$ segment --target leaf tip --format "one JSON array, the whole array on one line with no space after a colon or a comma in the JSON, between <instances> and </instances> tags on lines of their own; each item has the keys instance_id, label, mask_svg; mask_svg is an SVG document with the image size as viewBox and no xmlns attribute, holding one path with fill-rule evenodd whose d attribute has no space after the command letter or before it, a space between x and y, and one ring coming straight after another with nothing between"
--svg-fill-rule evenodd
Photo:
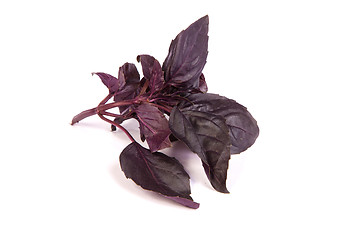
<instances>
[{"instance_id":1,"label":"leaf tip","mask_svg":"<svg viewBox=\"0 0 360 240\"><path fill-rule=\"evenodd\" d=\"M226 194L230 194L230 193L227 188L226 185L219 185L219 186L214 184L214 182L211 182L211 184L216 191Z\"/></svg>"},{"instance_id":2,"label":"leaf tip","mask_svg":"<svg viewBox=\"0 0 360 240\"><path fill-rule=\"evenodd\" d=\"M199 203L195 202L191 199L184 198L176 196L168 196L164 195L165 198L171 199L171 200L176 202L186 207L188 207L194 209L198 209L200 205Z\"/></svg>"},{"instance_id":3,"label":"leaf tip","mask_svg":"<svg viewBox=\"0 0 360 240\"><path fill-rule=\"evenodd\" d=\"M221 193L230 194L230 193L226 188L225 190L225 191Z\"/></svg>"}]
</instances>

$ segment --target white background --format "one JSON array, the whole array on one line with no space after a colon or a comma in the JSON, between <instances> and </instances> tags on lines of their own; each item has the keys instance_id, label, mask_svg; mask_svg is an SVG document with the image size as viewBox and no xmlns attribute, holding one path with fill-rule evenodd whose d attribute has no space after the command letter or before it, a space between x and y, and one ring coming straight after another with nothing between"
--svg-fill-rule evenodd
<instances>
[{"instance_id":1,"label":"white background","mask_svg":"<svg viewBox=\"0 0 360 240\"><path fill-rule=\"evenodd\" d=\"M359 1L321 1L317 0L284 1L77 1L1 1L0 6L0 79L1 120L0 129L1 146L0 159L0 239L169 239L360 239L360 165L359 142L360 19ZM91 72L100 71L116 75L119 66L128 61L135 63L137 54L151 54L161 62L165 59L171 40L184 28L207 13L210 18L208 61L204 71L210 92L218 93L234 99L248 108L258 122L261 134L254 146L242 154L233 156L230 162L227 185L231 194L222 194L213 190L207 180L197 157L179 143L176 149L164 151L180 159L191 177L192 197L201 204L198 210L188 209L152 193L143 190L125 177L119 166L118 155L129 142L122 132L110 132L109 125L96 117L89 118L74 127L69 124L73 116L83 110L96 106L108 92L99 79L91 76ZM134 136L138 137L138 125L131 121L123 124Z\"/></svg>"}]
</instances>

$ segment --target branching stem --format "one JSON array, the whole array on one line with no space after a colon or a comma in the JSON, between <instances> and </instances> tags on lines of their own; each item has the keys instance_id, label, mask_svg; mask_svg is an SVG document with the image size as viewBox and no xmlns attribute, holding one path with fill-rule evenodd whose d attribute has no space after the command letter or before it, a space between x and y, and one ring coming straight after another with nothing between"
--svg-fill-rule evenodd
<instances>
[{"instance_id":1,"label":"branching stem","mask_svg":"<svg viewBox=\"0 0 360 240\"><path fill-rule=\"evenodd\" d=\"M104 116L103 114L99 113L98 112L98 116L103 120L117 127L123 131L131 141L131 142L135 142L135 140L127 130L119 124L114 121L111 120L105 117Z\"/></svg>"}]
</instances>

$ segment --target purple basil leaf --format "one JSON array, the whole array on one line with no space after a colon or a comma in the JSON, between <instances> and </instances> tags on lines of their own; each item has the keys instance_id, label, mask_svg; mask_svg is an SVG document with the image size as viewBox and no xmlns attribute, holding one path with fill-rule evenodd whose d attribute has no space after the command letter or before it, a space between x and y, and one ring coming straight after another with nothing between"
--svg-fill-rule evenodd
<instances>
[{"instance_id":1,"label":"purple basil leaf","mask_svg":"<svg viewBox=\"0 0 360 240\"><path fill-rule=\"evenodd\" d=\"M178 203L187 207L195 209L199 208L199 206L200 204L195 202L192 200L186 198L178 197L165 196L165 197L174 201Z\"/></svg>"},{"instance_id":2,"label":"purple basil leaf","mask_svg":"<svg viewBox=\"0 0 360 240\"><path fill-rule=\"evenodd\" d=\"M162 67L165 77L165 81L181 89L198 89L199 85L199 78L205 65L208 52L208 28L209 20L208 16L204 16L192 24L185 30L179 33L175 39L171 43L168 55L165 60Z\"/></svg>"},{"instance_id":3,"label":"purple basil leaf","mask_svg":"<svg viewBox=\"0 0 360 240\"><path fill-rule=\"evenodd\" d=\"M191 192L190 187L189 176L184 169L180 162L176 159L159 152L152 153L147 149L135 142L133 142L124 149L120 155L120 165L127 178L131 178L135 183L139 185L144 189L160 193L166 197L175 201L185 206L192 208L198 208L199 204L194 202L190 196Z\"/></svg>"},{"instance_id":4,"label":"purple basil leaf","mask_svg":"<svg viewBox=\"0 0 360 240\"><path fill-rule=\"evenodd\" d=\"M122 89L121 89L117 92L116 93L114 97L114 101L116 102L125 100L129 100L134 98L137 96L139 88L140 82L136 83L128 83L124 85Z\"/></svg>"},{"instance_id":5,"label":"purple basil leaf","mask_svg":"<svg viewBox=\"0 0 360 240\"><path fill-rule=\"evenodd\" d=\"M219 192L228 193L226 186L227 171L228 167L228 162L230 158L230 140L228 127L226 126L224 118L213 114L204 112L187 110L185 111L180 110L178 107L174 107L170 115L169 124L171 130L175 137L182 141L194 152L199 156L202 161L204 169L213 187Z\"/></svg>"},{"instance_id":6,"label":"purple basil leaf","mask_svg":"<svg viewBox=\"0 0 360 240\"><path fill-rule=\"evenodd\" d=\"M199 80L199 90L200 92L205 93L208 91L207 83L206 83L204 74L201 74Z\"/></svg>"},{"instance_id":7,"label":"purple basil leaf","mask_svg":"<svg viewBox=\"0 0 360 240\"><path fill-rule=\"evenodd\" d=\"M186 97L190 95L191 94L202 93L206 93L208 90L207 84L206 83L204 74L202 73L199 78L199 87L197 88L192 89L190 93L189 95L189 93L184 95L184 97Z\"/></svg>"},{"instance_id":8,"label":"purple basil leaf","mask_svg":"<svg viewBox=\"0 0 360 240\"><path fill-rule=\"evenodd\" d=\"M121 88L119 80L115 77L109 74L100 72L94 72L96 73L92 73L92 75L96 74L102 81L104 85L108 88L110 93L114 93L119 90L120 86Z\"/></svg>"},{"instance_id":9,"label":"purple basil leaf","mask_svg":"<svg viewBox=\"0 0 360 240\"><path fill-rule=\"evenodd\" d=\"M151 93L152 93L159 90L163 87L164 83L164 79L163 74L160 63L153 57L149 55L141 55L137 56L137 58L138 62L141 62L142 67L144 76L148 81L149 79L149 85Z\"/></svg>"},{"instance_id":10,"label":"purple basil leaf","mask_svg":"<svg viewBox=\"0 0 360 240\"><path fill-rule=\"evenodd\" d=\"M119 80L122 86L126 84L127 83L136 83L140 81L140 76L135 65L130 63L125 63L124 65L119 68L118 77Z\"/></svg>"},{"instance_id":11,"label":"purple basil leaf","mask_svg":"<svg viewBox=\"0 0 360 240\"><path fill-rule=\"evenodd\" d=\"M203 94L193 94L188 97L188 101L184 101L180 104L179 108L184 111L189 110L194 110L204 112L212 113L224 117L227 125L230 131L231 147L231 154L236 154L240 153L244 151L248 148L253 145L259 134L259 129L256 120L252 116L247 110L247 108L241 105L235 101L219 95L209 93Z\"/></svg>"},{"instance_id":12,"label":"purple basil leaf","mask_svg":"<svg viewBox=\"0 0 360 240\"><path fill-rule=\"evenodd\" d=\"M114 102L119 102L125 100L129 100L134 98L138 95L139 91L140 80L140 76L137 70L135 65L130 63L125 63L124 65L119 68L119 74L118 72L119 80L119 81L121 85L120 89L116 93L114 97ZM120 112L123 113L127 111L129 107L125 106L120 106L122 107L119 107Z\"/></svg>"},{"instance_id":13,"label":"purple basil leaf","mask_svg":"<svg viewBox=\"0 0 360 240\"><path fill-rule=\"evenodd\" d=\"M171 146L171 141L170 143L169 137L171 133L168 122L164 115L157 107L152 105L149 103L141 103L135 110L140 126L140 132L142 139L145 138L151 151L154 152Z\"/></svg>"},{"instance_id":14,"label":"purple basil leaf","mask_svg":"<svg viewBox=\"0 0 360 240\"><path fill-rule=\"evenodd\" d=\"M121 102L121 101L134 99L138 94L139 88L139 83L126 83L123 88L115 94L114 99L115 102ZM132 107L130 106L120 106L119 109L120 113L124 114Z\"/></svg>"}]
</instances>

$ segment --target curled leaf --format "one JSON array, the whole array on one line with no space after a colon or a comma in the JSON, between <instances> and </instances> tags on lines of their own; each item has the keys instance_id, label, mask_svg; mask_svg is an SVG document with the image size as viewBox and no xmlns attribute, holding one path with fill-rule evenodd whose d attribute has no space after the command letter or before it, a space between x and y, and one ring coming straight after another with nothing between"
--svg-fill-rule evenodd
<instances>
[{"instance_id":1,"label":"curled leaf","mask_svg":"<svg viewBox=\"0 0 360 240\"><path fill-rule=\"evenodd\" d=\"M208 89L207 83L206 83L204 74L201 74L199 78L199 90L200 92L205 93L209 90Z\"/></svg>"},{"instance_id":2,"label":"curled leaf","mask_svg":"<svg viewBox=\"0 0 360 240\"><path fill-rule=\"evenodd\" d=\"M141 55L137 56L138 63L139 62L141 62L142 67L144 76L149 82L150 92L153 93L159 90L163 87L164 83L164 79L163 74L160 63L153 57L149 55Z\"/></svg>"},{"instance_id":3,"label":"curled leaf","mask_svg":"<svg viewBox=\"0 0 360 240\"><path fill-rule=\"evenodd\" d=\"M171 130L175 137L182 141L194 152L199 156L202 161L204 169L213 187L219 192L228 193L226 186L227 171L228 167L228 162L230 158L230 143L229 130L225 123L225 119L219 116L210 113L188 110L182 111L178 107L174 107L170 115L169 124Z\"/></svg>"},{"instance_id":4,"label":"curled leaf","mask_svg":"<svg viewBox=\"0 0 360 240\"><path fill-rule=\"evenodd\" d=\"M121 86L124 86L126 84L132 83L136 83L140 81L140 76L135 65L131 63L125 63L124 65L119 68L118 77L119 80L121 84Z\"/></svg>"},{"instance_id":5,"label":"curled leaf","mask_svg":"<svg viewBox=\"0 0 360 240\"><path fill-rule=\"evenodd\" d=\"M125 63L124 65L119 68L118 78L120 83L120 89L115 93L114 98L114 102L118 102L135 98L138 94L139 92L140 80L140 76L135 65L130 63ZM121 113L125 113L128 109L130 107L126 106L120 106L119 109Z\"/></svg>"},{"instance_id":6,"label":"curled leaf","mask_svg":"<svg viewBox=\"0 0 360 240\"><path fill-rule=\"evenodd\" d=\"M200 94L193 94L188 97L187 101L183 101L180 105L179 108L185 111L193 110L210 113L221 116L225 118L225 122L229 129L231 142L231 154L237 154L242 152L254 144L259 134L259 129L256 121L248 111L247 108L241 105L235 101L225 97L216 94L212 94L208 93L204 94L198 93Z\"/></svg>"}]
</instances>

